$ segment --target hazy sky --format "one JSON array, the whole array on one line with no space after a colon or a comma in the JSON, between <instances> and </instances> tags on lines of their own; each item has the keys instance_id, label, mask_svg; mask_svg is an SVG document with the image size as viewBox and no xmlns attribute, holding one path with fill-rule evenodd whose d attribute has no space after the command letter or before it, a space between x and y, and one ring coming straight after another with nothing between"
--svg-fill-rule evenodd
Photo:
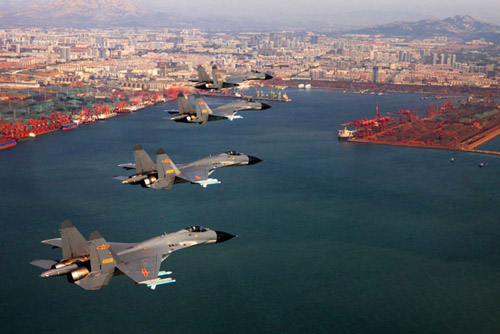
<instances>
[{"instance_id":1,"label":"hazy sky","mask_svg":"<svg viewBox=\"0 0 500 334\"><path fill-rule=\"evenodd\" d=\"M152 10L159 10L182 15L189 15L204 16L208 20L214 19L216 16L255 19L263 18L293 21L311 20L316 21L325 21L331 24L340 23L367 24L391 22L399 19L410 20L426 18L443 18L451 16L467 14L479 19L493 23L500 24L500 0L420 0L416 1L400 0L380 0L376 1L364 0L254 0L247 1L237 0L190 0L186 1L172 0L134 0Z\"/></svg>"}]
</instances>

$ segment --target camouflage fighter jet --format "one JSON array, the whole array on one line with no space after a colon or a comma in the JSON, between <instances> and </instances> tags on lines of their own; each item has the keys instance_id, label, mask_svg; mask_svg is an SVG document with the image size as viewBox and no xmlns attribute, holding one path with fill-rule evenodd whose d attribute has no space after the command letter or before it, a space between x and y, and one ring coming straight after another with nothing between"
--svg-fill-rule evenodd
<instances>
[{"instance_id":1,"label":"camouflage fighter jet","mask_svg":"<svg viewBox=\"0 0 500 334\"><path fill-rule=\"evenodd\" d=\"M235 151L229 151L215 156L211 156L183 165L177 165L170 159L162 148L156 151L156 165L145 151L140 144L133 147L135 163L121 164L117 166L127 169L135 169L136 173L130 176L119 176L114 178L120 180L125 184L131 184L135 185L139 184L143 187L157 189L170 189L176 183L187 183L198 184L205 188L209 185L222 183L216 179L209 178L216 168L231 166L250 165L258 163L262 160L252 156L248 156Z\"/></svg>"},{"instance_id":2,"label":"camouflage fighter jet","mask_svg":"<svg viewBox=\"0 0 500 334\"><path fill-rule=\"evenodd\" d=\"M272 79L272 76L268 74L255 71L250 71L245 73L239 74L234 75L224 79L220 71L215 64L212 68L212 78L207 74L204 68L199 64L197 68L198 76L198 80L191 80L196 82L195 87L199 89L213 89L217 90L219 89L230 88L239 86L242 82L252 80L267 80Z\"/></svg>"},{"instance_id":3,"label":"camouflage fighter jet","mask_svg":"<svg viewBox=\"0 0 500 334\"><path fill-rule=\"evenodd\" d=\"M58 261L52 260L34 260L30 264L47 270L39 277L67 276L69 283L74 283L87 290L96 290L107 284L113 276L124 274L139 284L145 285L153 290L159 285L176 282L170 277L162 277L170 275L171 271L160 271L161 263L173 252L188 247L205 244L220 243L235 237L231 234L197 226L192 226L173 233L161 235L139 243L125 243L107 242L97 231L90 234L87 241L68 219L59 225L61 237L42 241L42 243L50 245L55 248L62 248L62 259Z\"/></svg>"},{"instance_id":4,"label":"camouflage fighter jet","mask_svg":"<svg viewBox=\"0 0 500 334\"><path fill-rule=\"evenodd\" d=\"M206 124L209 121L213 121L227 119L231 120L243 118L236 113L238 112L248 110L263 110L271 108L268 104L254 101L249 99L245 100L241 100L220 106L212 110L199 94L196 94L195 100L196 110L193 109L189 102L183 94L179 93L177 98L179 110L177 111L167 111L172 114L178 114L175 116L169 119L177 122Z\"/></svg>"}]
</instances>

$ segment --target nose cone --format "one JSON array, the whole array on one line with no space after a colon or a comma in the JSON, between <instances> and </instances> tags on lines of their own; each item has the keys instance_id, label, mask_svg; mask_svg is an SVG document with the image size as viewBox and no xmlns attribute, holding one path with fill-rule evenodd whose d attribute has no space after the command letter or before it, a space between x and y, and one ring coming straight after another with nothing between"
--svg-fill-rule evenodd
<instances>
[{"instance_id":1,"label":"nose cone","mask_svg":"<svg viewBox=\"0 0 500 334\"><path fill-rule=\"evenodd\" d=\"M248 165L251 165L256 164L262 161L262 160L256 157L252 156L248 156L249 162L248 160Z\"/></svg>"},{"instance_id":2,"label":"nose cone","mask_svg":"<svg viewBox=\"0 0 500 334\"><path fill-rule=\"evenodd\" d=\"M265 110L271 108L271 106L265 103L261 103L261 110Z\"/></svg>"},{"instance_id":3,"label":"nose cone","mask_svg":"<svg viewBox=\"0 0 500 334\"><path fill-rule=\"evenodd\" d=\"M266 73L265 75L265 79L263 80L269 80L273 78L274 77Z\"/></svg>"},{"instance_id":4,"label":"nose cone","mask_svg":"<svg viewBox=\"0 0 500 334\"><path fill-rule=\"evenodd\" d=\"M225 232L217 231L215 231L217 236L216 244L217 243L219 243L224 242L231 239L235 237L236 236Z\"/></svg>"}]
</instances>

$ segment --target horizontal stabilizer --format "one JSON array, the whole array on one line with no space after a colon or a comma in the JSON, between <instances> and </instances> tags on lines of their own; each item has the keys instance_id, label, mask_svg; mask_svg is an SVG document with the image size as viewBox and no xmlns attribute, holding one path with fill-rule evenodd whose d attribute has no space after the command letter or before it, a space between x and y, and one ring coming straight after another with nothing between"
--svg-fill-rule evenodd
<instances>
[{"instance_id":1,"label":"horizontal stabilizer","mask_svg":"<svg viewBox=\"0 0 500 334\"><path fill-rule=\"evenodd\" d=\"M128 179L128 177L126 176L116 176L112 178L119 181L124 181Z\"/></svg>"},{"instance_id":2,"label":"horizontal stabilizer","mask_svg":"<svg viewBox=\"0 0 500 334\"><path fill-rule=\"evenodd\" d=\"M61 238L53 238L55 239L50 239L41 241L41 243L47 244L52 246L54 248L62 248L62 242Z\"/></svg>"},{"instance_id":3,"label":"horizontal stabilizer","mask_svg":"<svg viewBox=\"0 0 500 334\"><path fill-rule=\"evenodd\" d=\"M53 260L48 260L39 259L29 262L33 265L39 267L43 269L51 269L52 266L58 262Z\"/></svg>"},{"instance_id":4,"label":"horizontal stabilizer","mask_svg":"<svg viewBox=\"0 0 500 334\"><path fill-rule=\"evenodd\" d=\"M119 164L118 167L121 167L127 170L136 169L136 164L134 163L126 163L122 164Z\"/></svg>"}]
</instances>

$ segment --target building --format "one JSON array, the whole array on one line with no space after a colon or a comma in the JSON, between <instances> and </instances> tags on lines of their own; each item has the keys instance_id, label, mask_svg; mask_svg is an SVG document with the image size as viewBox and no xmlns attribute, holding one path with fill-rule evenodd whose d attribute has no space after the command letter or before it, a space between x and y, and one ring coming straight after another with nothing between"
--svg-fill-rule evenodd
<instances>
[{"instance_id":1,"label":"building","mask_svg":"<svg viewBox=\"0 0 500 334\"><path fill-rule=\"evenodd\" d=\"M71 49L68 47L62 47L60 50L60 59L62 59L66 61L70 61L71 59Z\"/></svg>"},{"instance_id":2,"label":"building","mask_svg":"<svg viewBox=\"0 0 500 334\"><path fill-rule=\"evenodd\" d=\"M377 83L378 81L378 76L379 68L380 67L377 66L373 67L372 76L372 81L373 83Z\"/></svg>"}]
</instances>

